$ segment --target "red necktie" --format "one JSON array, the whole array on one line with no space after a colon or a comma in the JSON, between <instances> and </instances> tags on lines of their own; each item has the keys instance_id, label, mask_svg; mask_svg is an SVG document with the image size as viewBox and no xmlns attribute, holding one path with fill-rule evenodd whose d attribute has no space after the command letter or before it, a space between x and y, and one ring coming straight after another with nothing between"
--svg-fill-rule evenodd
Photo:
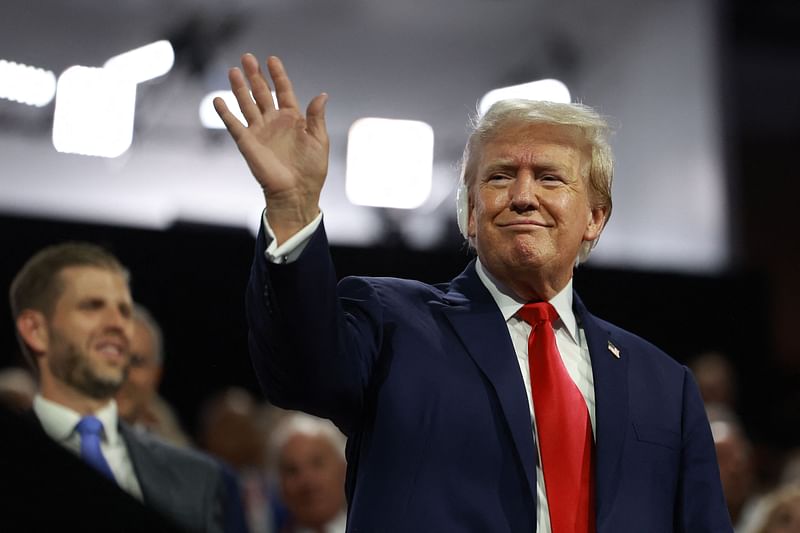
<instances>
[{"instance_id":1,"label":"red necktie","mask_svg":"<svg viewBox=\"0 0 800 533\"><path fill-rule=\"evenodd\" d=\"M552 322L559 317L555 309L548 302L528 303L518 312L518 316L530 324L532 329L528 340L528 357L539 450L541 457L550 516L552 533L593 533L595 529L593 453L593 442L591 424L586 403L582 394L567 372L557 348Z\"/></svg>"}]
</instances>

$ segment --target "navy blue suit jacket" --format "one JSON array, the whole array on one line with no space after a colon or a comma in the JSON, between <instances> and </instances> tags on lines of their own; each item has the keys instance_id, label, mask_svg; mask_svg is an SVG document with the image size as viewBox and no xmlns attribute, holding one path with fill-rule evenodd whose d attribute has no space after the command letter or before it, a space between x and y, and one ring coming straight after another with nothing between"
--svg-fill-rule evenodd
<instances>
[{"instance_id":1,"label":"navy blue suit jacket","mask_svg":"<svg viewBox=\"0 0 800 533\"><path fill-rule=\"evenodd\" d=\"M526 393L507 327L496 304L475 273L474 261L450 283L432 286L420 282L390 278L346 278L337 284L322 225L296 262L277 265L264 260L266 244L263 234L258 237L247 297L250 350L256 372L268 399L277 405L329 418L348 436L346 490L349 503L348 532L534 532L536 527L536 451ZM573 309L589 343L596 397L596 512L598 533L732 532L721 489L713 442L701 399L690 372L648 342L591 315L576 295ZM609 342L619 349L619 359L610 352Z\"/></svg>"}]
</instances>

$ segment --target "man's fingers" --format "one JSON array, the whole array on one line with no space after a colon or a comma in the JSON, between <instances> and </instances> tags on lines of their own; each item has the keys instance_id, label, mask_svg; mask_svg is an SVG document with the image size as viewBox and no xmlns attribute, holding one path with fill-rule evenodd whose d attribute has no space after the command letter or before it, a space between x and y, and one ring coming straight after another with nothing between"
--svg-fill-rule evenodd
<instances>
[{"instance_id":1,"label":"man's fingers","mask_svg":"<svg viewBox=\"0 0 800 533\"><path fill-rule=\"evenodd\" d=\"M213 101L214 108L233 138L237 142L246 130L245 126L237 119L235 115L231 112L222 98L216 97Z\"/></svg>"},{"instance_id":2,"label":"man's fingers","mask_svg":"<svg viewBox=\"0 0 800 533\"><path fill-rule=\"evenodd\" d=\"M258 124L261 120L261 114L259 109L253 99L249 88L240 69L236 68L232 68L229 72L229 79L232 91L238 103L239 107L247 121L249 125Z\"/></svg>"},{"instance_id":3,"label":"man's fingers","mask_svg":"<svg viewBox=\"0 0 800 533\"><path fill-rule=\"evenodd\" d=\"M322 93L314 98L308 105L306 113L306 127L309 133L314 137L319 140L325 139L327 135L325 117L325 108L328 98L327 93Z\"/></svg>"},{"instance_id":4,"label":"man's fingers","mask_svg":"<svg viewBox=\"0 0 800 533\"><path fill-rule=\"evenodd\" d=\"M275 106L270 88L268 82L263 75L257 59L253 54L243 54L242 61L243 68L250 85L254 99L261 113L265 113L274 110Z\"/></svg>"},{"instance_id":5,"label":"man's fingers","mask_svg":"<svg viewBox=\"0 0 800 533\"><path fill-rule=\"evenodd\" d=\"M294 93L292 84L286 72L280 59L275 56L270 56L267 61L267 66L275 88L279 108L284 109L290 108L295 109L299 109L295 94Z\"/></svg>"}]
</instances>

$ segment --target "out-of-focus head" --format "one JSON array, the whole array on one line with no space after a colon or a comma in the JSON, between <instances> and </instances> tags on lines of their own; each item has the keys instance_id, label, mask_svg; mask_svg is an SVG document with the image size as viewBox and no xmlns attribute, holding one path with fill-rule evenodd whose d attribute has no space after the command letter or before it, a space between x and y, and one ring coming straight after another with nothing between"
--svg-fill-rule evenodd
<instances>
[{"instance_id":1,"label":"out-of-focus head","mask_svg":"<svg viewBox=\"0 0 800 533\"><path fill-rule=\"evenodd\" d=\"M762 506L760 523L751 530L757 533L800 533L800 484L790 484L779 488L766 496Z\"/></svg>"},{"instance_id":2,"label":"out-of-focus head","mask_svg":"<svg viewBox=\"0 0 800 533\"><path fill-rule=\"evenodd\" d=\"M302 413L291 413L284 418L272 434L271 447L278 464L277 468L283 500L290 513L298 525L309 528L321 528L346 508L344 487L346 468L344 452L345 438L331 422Z\"/></svg>"},{"instance_id":3,"label":"out-of-focus head","mask_svg":"<svg viewBox=\"0 0 800 533\"><path fill-rule=\"evenodd\" d=\"M28 260L13 280L10 290L10 304L22 350L34 370L39 373L41 391L46 398L56 394L81 395L98 400L110 399L123 381L129 360L129 347L133 329L132 314L132 301L128 284L128 272L112 254L97 246L86 243L66 243L45 248Z\"/></svg>"},{"instance_id":4,"label":"out-of-focus head","mask_svg":"<svg viewBox=\"0 0 800 533\"><path fill-rule=\"evenodd\" d=\"M704 401L708 403L726 405L732 408L735 404L737 384L734 370L730 361L721 353L713 351L700 354L694 358L689 365L694 375Z\"/></svg>"},{"instance_id":5,"label":"out-of-focus head","mask_svg":"<svg viewBox=\"0 0 800 533\"><path fill-rule=\"evenodd\" d=\"M726 406L722 404L707 404L706 409L713 437L720 471L720 476L727 505L733 521L737 522L745 505L755 492L755 466L752 445L747 437L737 416Z\"/></svg>"},{"instance_id":6,"label":"out-of-focus head","mask_svg":"<svg viewBox=\"0 0 800 533\"><path fill-rule=\"evenodd\" d=\"M156 321L147 309L135 303L133 315L134 326L130 349L130 363L126 378L116 396L120 416L125 420L132 423L136 422L139 417L145 415L152 406L160 384L163 372L163 339L161 329Z\"/></svg>"},{"instance_id":7,"label":"out-of-focus head","mask_svg":"<svg viewBox=\"0 0 800 533\"><path fill-rule=\"evenodd\" d=\"M495 103L484 115L476 117L462 157L460 181L457 193L457 221L462 234L468 239L471 247L476 248L476 235L469 232L469 219L475 198L475 187L479 182L479 174L487 145L504 137L512 136L536 126L549 126L550 131L562 130L568 132L585 158L581 163L580 176L585 182L591 208L603 208L602 228L610 217L612 206L613 155L608 139L610 129L606 120L590 107L579 104L567 104L533 100L507 99ZM587 259L599 236L599 231L597 237L581 243L577 263Z\"/></svg>"},{"instance_id":8,"label":"out-of-focus head","mask_svg":"<svg viewBox=\"0 0 800 533\"><path fill-rule=\"evenodd\" d=\"M219 391L206 401L201 412L197 439L202 448L240 471L251 469L263 470L266 466L268 445L266 433L260 422L260 407L248 391L239 387L231 387Z\"/></svg>"},{"instance_id":9,"label":"out-of-focus head","mask_svg":"<svg viewBox=\"0 0 800 533\"><path fill-rule=\"evenodd\" d=\"M37 391L36 381L29 371L22 368L12 367L0 369L0 402L14 411L19 412L25 412L32 408L34 397Z\"/></svg>"},{"instance_id":10,"label":"out-of-focus head","mask_svg":"<svg viewBox=\"0 0 800 533\"><path fill-rule=\"evenodd\" d=\"M800 485L800 446L788 453L782 467L780 475L780 480L781 484L795 484Z\"/></svg>"}]
</instances>

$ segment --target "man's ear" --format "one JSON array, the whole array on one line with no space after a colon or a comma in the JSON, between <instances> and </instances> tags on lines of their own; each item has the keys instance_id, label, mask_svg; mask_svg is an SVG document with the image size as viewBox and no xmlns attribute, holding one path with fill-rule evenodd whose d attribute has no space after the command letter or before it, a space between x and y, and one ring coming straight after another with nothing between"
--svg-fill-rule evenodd
<instances>
[{"instance_id":1,"label":"man's ear","mask_svg":"<svg viewBox=\"0 0 800 533\"><path fill-rule=\"evenodd\" d=\"M598 238L604 227L608 211L608 208L604 206L599 206L591 208L584 237L584 241L592 241Z\"/></svg>"},{"instance_id":2,"label":"man's ear","mask_svg":"<svg viewBox=\"0 0 800 533\"><path fill-rule=\"evenodd\" d=\"M40 311L30 309L26 309L16 318L16 325L19 335L33 353L45 353L49 345L49 332L47 322L44 314Z\"/></svg>"},{"instance_id":3,"label":"man's ear","mask_svg":"<svg viewBox=\"0 0 800 533\"><path fill-rule=\"evenodd\" d=\"M467 202L467 237L470 238L474 237L476 233L476 229L475 227L476 223L474 215L474 203L472 197L468 195Z\"/></svg>"}]
</instances>

